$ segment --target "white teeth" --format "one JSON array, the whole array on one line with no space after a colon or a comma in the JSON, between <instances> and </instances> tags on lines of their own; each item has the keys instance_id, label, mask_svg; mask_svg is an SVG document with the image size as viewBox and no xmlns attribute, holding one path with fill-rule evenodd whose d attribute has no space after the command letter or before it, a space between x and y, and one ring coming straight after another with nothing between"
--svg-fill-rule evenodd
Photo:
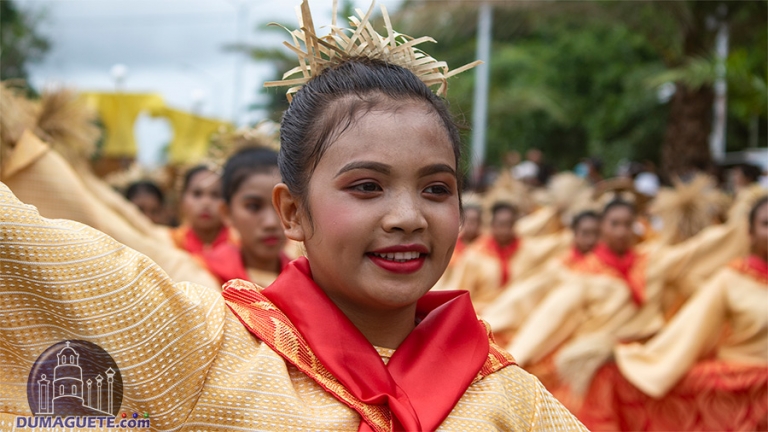
<instances>
[{"instance_id":1,"label":"white teeth","mask_svg":"<svg viewBox=\"0 0 768 432\"><path fill-rule=\"evenodd\" d=\"M399 262L403 262L419 258L421 253L413 251L408 252L384 253L373 253L373 255L389 260Z\"/></svg>"}]
</instances>

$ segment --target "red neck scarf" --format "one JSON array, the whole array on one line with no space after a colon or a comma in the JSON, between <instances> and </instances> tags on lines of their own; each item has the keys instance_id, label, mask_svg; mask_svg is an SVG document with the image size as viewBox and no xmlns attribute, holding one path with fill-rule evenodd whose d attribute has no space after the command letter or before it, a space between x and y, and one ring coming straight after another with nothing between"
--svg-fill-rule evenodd
<instances>
[{"instance_id":1,"label":"red neck scarf","mask_svg":"<svg viewBox=\"0 0 768 432\"><path fill-rule=\"evenodd\" d=\"M190 253L194 255L200 255L206 250L210 250L219 246L230 242L230 229L225 225L222 226L217 235L210 244L206 244L199 238L191 227L187 227L186 232L182 240L182 248Z\"/></svg>"},{"instance_id":2,"label":"red neck scarf","mask_svg":"<svg viewBox=\"0 0 768 432\"><path fill-rule=\"evenodd\" d=\"M643 290L643 286L638 281L631 277L631 272L637 261L637 254L632 250L627 251L624 255L620 256L615 253L603 242L599 242L592 251L595 255L602 263L616 271L629 287L631 292L632 298L636 305L641 305L644 299Z\"/></svg>"},{"instance_id":3,"label":"red neck scarf","mask_svg":"<svg viewBox=\"0 0 768 432\"><path fill-rule=\"evenodd\" d=\"M563 263L568 267L575 265L582 261L586 256L586 255L581 252L577 247L573 246L564 258Z\"/></svg>"},{"instance_id":4,"label":"red neck scarf","mask_svg":"<svg viewBox=\"0 0 768 432\"><path fill-rule=\"evenodd\" d=\"M749 257L735 260L731 263L731 267L742 273L747 275L764 284L768 284L768 262L755 255L750 255Z\"/></svg>"},{"instance_id":5,"label":"red neck scarf","mask_svg":"<svg viewBox=\"0 0 768 432\"><path fill-rule=\"evenodd\" d=\"M755 255L750 255L746 261L749 268L753 270L764 278L768 278L768 262L761 258Z\"/></svg>"},{"instance_id":6,"label":"red neck scarf","mask_svg":"<svg viewBox=\"0 0 768 432\"><path fill-rule=\"evenodd\" d=\"M483 325L478 321L467 292L460 291L429 292L417 303L417 316L421 321L397 349L386 366L374 347L313 281L308 260L302 257L292 262L281 274L275 282L262 293L287 316L325 368L357 399L371 405L386 405L391 410L394 430L406 430L421 431L434 430L442 423L481 370L489 355L489 340ZM359 431L369 431L373 428L363 421Z\"/></svg>"},{"instance_id":7,"label":"red neck scarf","mask_svg":"<svg viewBox=\"0 0 768 432\"><path fill-rule=\"evenodd\" d=\"M488 247L500 261L501 273L501 286L506 285L510 278L509 263L510 261L518 251L521 242L519 238L515 238L509 245L503 247L491 236L489 236L487 242Z\"/></svg>"},{"instance_id":8,"label":"red neck scarf","mask_svg":"<svg viewBox=\"0 0 768 432\"><path fill-rule=\"evenodd\" d=\"M234 279L250 280L247 270L243 261L240 248L229 243L226 243L214 249L203 253L202 257L206 266L211 273L218 278L221 284ZM285 270L291 260L282 251L279 256L280 260L280 271Z\"/></svg>"}]
</instances>

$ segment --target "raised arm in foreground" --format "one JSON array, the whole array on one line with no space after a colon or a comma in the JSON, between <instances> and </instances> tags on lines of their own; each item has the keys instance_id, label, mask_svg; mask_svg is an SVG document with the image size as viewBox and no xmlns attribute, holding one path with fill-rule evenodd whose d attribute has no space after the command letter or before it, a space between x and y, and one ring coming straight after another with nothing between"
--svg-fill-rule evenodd
<instances>
[{"instance_id":1,"label":"raised arm in foreground","mask_svg":"<svg viewBox=\"0 0 768 432\"><path fill-rule=\"evenodd\" d=\"M66 341L85 341L98 345L113 358L122 377L123 387L122 412L151 413L152 428L170 429L183 423L196 403L209 369L221 345L225 311L224 303L214 290L190 284L176 284L152 261L96 230L73 221L44 219L35 208L19 202L4 184L0 184L0 326L0 417L7 426L14 416L32 416L27 396L27 380L37 358L52 345Z\"/></svg>"}]
</instances>

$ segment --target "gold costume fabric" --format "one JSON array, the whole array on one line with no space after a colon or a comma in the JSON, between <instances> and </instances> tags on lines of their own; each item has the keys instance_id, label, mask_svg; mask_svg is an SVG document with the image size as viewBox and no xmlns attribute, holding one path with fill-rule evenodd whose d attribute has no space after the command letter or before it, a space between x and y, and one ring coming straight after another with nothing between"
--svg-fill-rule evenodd
<instances>
[{"instance_id":1,"label":"gold costume fabric","mask_svg":"<svg viewBox=\"0 0 768 432\"><path fill-rule=\"evenodd\" d=\"M594 371L609 357L611 349L617 340L626 338L631 340L652 334L663 324L655 302L648 302L639 308L633 301L631 292L624 280L610 273L594 274L572 271L569 277L547 294L519 329L508 349L523 367L529 367L543 361L547 363L553 360L550 355L555 354L554 361L558 366L559 375L566 379L571 387L583 389L587 386ZM645 273L645 264L642 258L637 265L636 273Z\"/></svg>"},{"instance_id":2,"label":"gold costume fabric","mask_svg":"<svg viewBox=\"0 0 768 432\"><path fill-rule=\"evenodd\" d=\"M530 277L523 280L514 282L483 310L481 317L490 325L499 344L505 345L509 343L516 331L526 320L529 315L551 290L574 276L571 271L571 267L578 259L583 259L583 255L577 257L573 249L551 259Z\"/></svg>"},{"instance_id":3,"label":"gold costume fabric","mask_svg":"<svg viewBox=\"0 0 768 432\"><path fill-rule=\"evenodd\" d=\"M357 431L361 419L358 415L248 332L225 306L219 291L187 283L174 283L153 261L96 230L74 221L43 219L33 207L19 202L5 185L0 186L0 348L0 429L11 429L19 416L31 416L27 395L27 381L36 358L50 345L75 338L97 344L113 357L123 376L122 412L148 412L152 430L270 430ZM440 429L445 430L523 430L562 431L585 430L582 425L555 400L533 376L512 365L471 385Z\"/></svg>"},{"instance_id":4,"label":"gold costume fabric","mask_svg":"<svg viewBox=\"0 0 768 432\"><path fill-rule=\"evenodd\" d=\"M756 257L734 260L728 268L722 270L694 295L660 333L643 345L639 344L620 345L614 349L616 362L604 366L596 375L579 416L592 430L745 430L768 430L768 291L768 264Z\"/></svg>"},{"instance_id":5,"label":"gold costume fabric","mask_svg":"<svg viewBox=\"0 0 768 432\"><path fill-rule=\"evenodd\" d=\"M646 245L646 250L650 257L654 257L655 265L666 272L662 291L652 293L659 296L665 318L670 319L690 296L707 283L710 278L732 260L749 252L748 224L745 215L723 224L707 227L698 234L682 243L675 245L652 244Z\"/></svg>"},{"instance_id":6,"label":"gold costume fabric","mask_svg":"<svg viewBox=\"0 0 768 432\"><path fill-rule=\"evenodd\" d=\"M536 210L531 213L520 218L515 224L515 231L518 236L523 237L531 237L554 234L563 231L563 226L560 220L560 214L554 206L545 206Z\"/></svg>"},{"instance_id":7,"label":"gold costume fabric","mask_svg":"<svg viewBox=\"0 0 768 432\"><path fill-rule=\"evenodd\" d=\"M717 359L730 363L768 366L768 285L768 281L751 276L731 266L722 270L695 294L661 332L645 344L618 345L614 351L617 364L623 375L640 390L652 397L661 397L700 359L715 348ZM723 337L724 328L729 329Z\"/></svg>"},{"instance_id":8,"label":"gold costume fabric","mask_svg":"<svg viewBox=\"0 0 768 432\"><path fill-rule=\"evenodd\" d=\"M509 285L523 280L537 273L541 266L551 258L566 250L571 241L571 236L570 232L565 231L557 234L520 239L520 246L511 259L506 262L502 263L495 252L487 246L488 242L478 239L465 250L464 256L451 273L450 279L439 282L439 289L458 290L465 290L469 291L476 309L479 313L497 298ZM509 281L506 285L502 285L502 266L506 266L509 277Z\"/></svg>"},{"instance_id":9,"label":"gold costume fabric","mask_svg":"<svg viewBox=\"0 0 768 432\"><path fill-rule=\"evenodd\" d=\"M661 328L664 322L664 300L670 293L667 288L671 281L681 281L680 285L691 286L686 280L700 280L711 275L736 256L743 254L747 245L745 224L733 224L707 228L698 235L683 243L658 249L652 255L642 254L643 303L639 307L632 300L631 292L624 280L610 273L576 272L551 291L521 327L513 343L507 347L521 365L526 365L541 359L562 343L568 341L574 358L586 355L585 360L589 358L590 352L607 357L615 342L638 340L653 334Z\"/></svg>"},{"instance_id":10,"label":"gold costume fabric","mask_svg":"<svg viewBox=\"0 0 768 432\"><path fill-rule=\"evenodd\" d=\"M25 132L10 154L3 162L0 180L23 202L36 206L41 215L50 218L70 219L93 227L111 236L120 242L147 255L175 280L193 282L215 289L221 288L219 283L202 267L195 262L188 253L174 248L167 230L153 224L134 208L130 209L124 199L115 193L105 193L108 187L87 173L79 172L59 154L31 133Z\"/></svg>"}]
</instances>

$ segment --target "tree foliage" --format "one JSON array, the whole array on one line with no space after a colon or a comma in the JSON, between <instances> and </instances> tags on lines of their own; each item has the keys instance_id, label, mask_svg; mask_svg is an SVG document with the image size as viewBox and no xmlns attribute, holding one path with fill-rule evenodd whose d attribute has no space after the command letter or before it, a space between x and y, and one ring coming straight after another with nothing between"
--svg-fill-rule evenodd
<instances>
[{"instance_id":1,"label":"tree foliage","mask_svg":"<svg viewBox=\"0 0 768 432\"><path fill-rule=\"evenodd\" d=\"M591 155L600 156L610 168L623 159L662 159L661 149L673 141L695 155L703 149L708 157L707 139L711 120L712 85L717 77L714 44L716 29L712 20L725 19L731 28L730 54L726 62L729 91L729 149L738 149L746 143L745 125L756 116L765 122L766 2L708 2L704 1L648 2L633 1L535 2L500 1L492 3L494 8L487 162L498 165L505 151L540 147L559 168L570 168L580 157ZM477 9L473 2L452 2L447 5L421 0L409 0L398 14L398 23L403 31L414 36L429 34L440 42L429 52L455 66L474 60ZM456 109L468 117L471 112L473 77L465 76L452 81L449 98ZM658 98L661 85L671 83L677 90L677 99L666 103ZM692 162L668 157L673 162Z\"/></svg>"},{"instance_id":2,"label":"tree foliage","mask_svg":"<svg viewBox=\"0 0 768 432\"><path fill-rule=\"evenodd\" d=\"M11 0L1 0L0 5L0 80L17 79L26 80L28 76L27 65L32 62L40 61L51 46L47 38L38 33L36 27L41 17L19 10Z\"/></svg>"},{"instance_id":3,"label":"tree foliage","mask_svg":"<svg viewBox=\"0 0 768 432\"><path fill-rule=\"evenodd\" d=\"M273 81L281 79L283 73L297 66L296 55L284 47L274 48L257 45L227 45L224 50L242 52L249 56L253 61L270 63L274 68L274 75L267 81ZM266 102L249 106L253 110L265 110L269 119L280 123L282 114L288 107L288 102L285 93L287 88L281 87L261 88L259 92L267 95ZM353 15L354 3L350 0L341 0L338 12L340 22ZM292 25L276 26L264 24L259 26L259 30L276 31L287 35L283 27L292 29Z\"/></svg>"}]
</instances>

